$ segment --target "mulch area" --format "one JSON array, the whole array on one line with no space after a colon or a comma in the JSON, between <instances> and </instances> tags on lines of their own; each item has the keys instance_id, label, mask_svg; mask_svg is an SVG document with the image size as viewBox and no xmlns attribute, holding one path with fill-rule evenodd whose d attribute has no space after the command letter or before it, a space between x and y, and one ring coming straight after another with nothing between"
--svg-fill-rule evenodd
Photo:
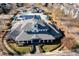
<instances>
[{"instance_id":1,"label":"mulch area","mask_svg":"<svg viewBox=\"0 0 79 59\"><path fill-rule=\"evenodd\" d=\"M73 37L70 37L66 38L66 37L60 42L64 45L63 46L70 50L71 49L76 45L76 42L75 42Z\"/></svg>"},{"instance_id":2,"label":"mulch area","mask_svg":"<svg viewBox=\"0 0 79 59\"><path fill-rule=\"evenodd\" d=\"M3 35L6 33L4 32L0 32L0 38L4 36Z\"/></svg>"}]
</instances>

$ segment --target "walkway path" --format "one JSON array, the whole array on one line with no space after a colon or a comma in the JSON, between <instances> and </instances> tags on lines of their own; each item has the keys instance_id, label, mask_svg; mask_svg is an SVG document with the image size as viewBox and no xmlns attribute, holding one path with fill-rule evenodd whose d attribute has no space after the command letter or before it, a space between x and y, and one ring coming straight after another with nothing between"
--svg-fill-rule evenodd
<instances>
[{"instance_id":1,"label":"walkway path","mask_svg":"<svg viewBox=\"0 0 79 59\"><path fill-rule=\"evenodd\" d=\"M36 53L34 54L39 54L40 53L39 46L35 46L36 48Z\"/></svg>"},{"instance_id":2,"label":"walkway path","mask_svg":"<svg viewBox=\"0 0 79 59\"><path fill-rule=\"evenodd\" d=\"M15 55L18 55L14 50L9 47L5 39L4 38L3 42L5 46L7 49L8 50Z\"/></svg>"}]
</instances>

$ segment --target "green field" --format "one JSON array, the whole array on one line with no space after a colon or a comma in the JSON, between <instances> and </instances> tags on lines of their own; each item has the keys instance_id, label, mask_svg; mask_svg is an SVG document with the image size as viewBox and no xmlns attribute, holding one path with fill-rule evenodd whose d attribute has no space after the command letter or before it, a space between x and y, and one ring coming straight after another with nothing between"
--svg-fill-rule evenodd
<instances>
[{"instance_id":1,"label":"green field","mask_svg":"<svg viewBox=\"0 0 79 59\"><path fill-rule=\"evenodd\" d=\"M15 43L11 43L9 44L11 48L20 54L30 53L31 52L32 46L28 45L30 46L23 46L21 47L19 46Z\"/></svg>"}]
</instances>

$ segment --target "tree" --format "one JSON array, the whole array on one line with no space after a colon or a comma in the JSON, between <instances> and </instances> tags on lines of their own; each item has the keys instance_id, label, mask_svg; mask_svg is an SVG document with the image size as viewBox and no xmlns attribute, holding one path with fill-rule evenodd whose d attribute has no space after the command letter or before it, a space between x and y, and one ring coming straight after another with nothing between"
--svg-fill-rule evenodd
<instances>
[{"instance_id":1,"label":"tree","mask_svg":"<svg viewBox=\"0 0 79 59\"><path fill-rule=\"evenodd\" d=\"M59 7L57 8L53 8L52 15L54 19L58 19L59 17L63 16L63 9L62 11Z\"/></svg>"}]
</instances>

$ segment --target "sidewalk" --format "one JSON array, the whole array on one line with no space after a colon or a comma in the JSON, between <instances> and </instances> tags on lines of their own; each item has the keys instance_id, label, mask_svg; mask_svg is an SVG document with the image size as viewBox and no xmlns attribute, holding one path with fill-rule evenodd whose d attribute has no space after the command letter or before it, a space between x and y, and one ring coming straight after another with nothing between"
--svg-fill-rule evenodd
<instances>
[{"instance_id":1,"label":"sidewalk","mask_svg":"<svg viewBox=\"0 0 79 59\"><path fill-rule=\"evenodd\" d=\"M18 55L14 50L9 47L5 39L4 38L3 42L5 46L9 51L15 55Z\"/></svg>"}]
</instances>

